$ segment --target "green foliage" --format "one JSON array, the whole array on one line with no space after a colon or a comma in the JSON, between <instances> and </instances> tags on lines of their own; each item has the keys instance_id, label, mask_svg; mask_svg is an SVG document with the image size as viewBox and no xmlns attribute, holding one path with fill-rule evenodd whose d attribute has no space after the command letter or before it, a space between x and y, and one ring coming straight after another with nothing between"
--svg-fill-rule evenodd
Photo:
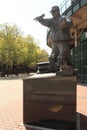
<instances>
[{"instance_id":1,"label":"green foliage","mask_svg":"<svg viewBox=\"0 0 87 130\"><path fill-rule=\"evenodd\" d=\"M27 37L23 37L21 33L21 32L16 25L11 26L7 24L2 24L4 25L0 25L0 65L4 65L4 64L12 66L15 65L25 64L29 66L34 65L38 62L44 61L48 61L48 54L45 50L41 50L39 46L38 47L38 43L35 42L34 38L29 35Z\"/></svg>"}]
</instances>

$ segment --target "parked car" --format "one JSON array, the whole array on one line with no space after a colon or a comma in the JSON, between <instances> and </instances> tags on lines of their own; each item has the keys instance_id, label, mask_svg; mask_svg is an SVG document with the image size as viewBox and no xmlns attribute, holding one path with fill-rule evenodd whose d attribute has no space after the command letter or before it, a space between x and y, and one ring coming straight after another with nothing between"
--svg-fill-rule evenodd
<instances>
[{"instance_id":1,"label":"parked car","mask_svg":"<svg viewBox=\"0 0 87 130\"><path fill-rule=\"evenodd\" d=\"M46 73L49 67L49 61L45 62L41 62L37 63L37 74Z\"/></svg>"}]
</instances>

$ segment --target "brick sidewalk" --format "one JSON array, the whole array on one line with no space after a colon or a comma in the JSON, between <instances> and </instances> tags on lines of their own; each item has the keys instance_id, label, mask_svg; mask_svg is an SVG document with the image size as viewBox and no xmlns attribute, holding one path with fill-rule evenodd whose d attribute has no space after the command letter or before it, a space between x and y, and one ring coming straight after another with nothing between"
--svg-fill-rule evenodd
<instances>
[{"instance_id":1,"label":"brick sidewalk","mask_svg":"<svg viewBox=\"0 0 87 130\"><path fill-rule=\"evenodd\" d=\"M23 89L22 91L23 87L23 81L21 80L0 80L0 130L26 130L26 129L22 124L23 120ZM79 130L87 130L87 87L79 85L77 87L77 112L80 113L81 121L80 120L81 129ZM29 129L27 127L27 129L27 130Z\"/></svg>"},{"instance_id":2,"label":"brick sidewalk","mask_svg":"<svg viewBox=\"0 0 87 130\"><path fill-rule=\"evenodd\" d=\"M22 91L22 87L23 85L22 80L3 80L1 81L0 82L0 130L25 130L25 128L24 127L19 124L21 124L23 119L22 119L23 117L22 110L23 112L22 107L23 109L22 96L23 96Z\"/></svg>"},{"instance_id":3,"label":"brick sidewalk","mask_svg":"<svg viewBox=\"0 0 87 130\"><path fill-rule=\"evenodd\" d=\"M80 130L87 130L87 85L85 86L78 85L77 88L77 112L80 113Z\"/></svg>"}]
</instances>

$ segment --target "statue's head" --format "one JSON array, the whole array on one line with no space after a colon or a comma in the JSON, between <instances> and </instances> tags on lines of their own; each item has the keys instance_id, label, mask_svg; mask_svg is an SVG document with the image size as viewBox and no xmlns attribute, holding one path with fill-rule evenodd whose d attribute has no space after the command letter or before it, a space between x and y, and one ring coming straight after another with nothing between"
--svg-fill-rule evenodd
<instances>
[{"instance_id":1,"label":"statue's head","mask_svg":"<svg viewBox=\"0 0 87 130\"><path fill-rule=\"evenodd\" d=\"M54 6L52 7L50 12L57 11L59 11L59 7L58 6Z\"/></svg>"},{"instance_id":2,"label":"statue's head","mask_svg":"<svg viewBox=\"0 0 87 130\"><path fill-rule=\"evenodd\" d=\"M58 6L54 6L50 9L52 10L50 11L53 17L55 17L59 15L60 13L59 7Z\"/></svg>"}]
</instances>

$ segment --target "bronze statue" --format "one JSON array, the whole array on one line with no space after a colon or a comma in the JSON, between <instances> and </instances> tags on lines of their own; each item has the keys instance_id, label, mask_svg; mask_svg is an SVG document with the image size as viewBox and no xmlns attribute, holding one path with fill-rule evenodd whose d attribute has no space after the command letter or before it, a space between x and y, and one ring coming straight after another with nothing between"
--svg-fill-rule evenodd
<instances>
[{"instance_id":1,"label":"bronze statue","mask_svg":"<svg viewBox=\"0 0 87 130\"><path fill-rule=\"evenodd\" d=\"M52 47L52 50L49 60L50 63L48 72L51 72L64 71L64 69L67 70L66 68L67 68L71 70L72 69L71 56L71 52L69 44L71 41L72 40L70 36L70 28L73 24L71 19L65 16L61 16L60 13L59 7L57 6L53 6L50 11L53 17L54 18L50 18L46 19L42 17L46 16L44 14L40 16L35 18L35 20L39 22L43 25L48 27L49 29L50 27L50 32L49 36L51 40L51 45L48 46Z\"/></svg>"}]
</instances>

